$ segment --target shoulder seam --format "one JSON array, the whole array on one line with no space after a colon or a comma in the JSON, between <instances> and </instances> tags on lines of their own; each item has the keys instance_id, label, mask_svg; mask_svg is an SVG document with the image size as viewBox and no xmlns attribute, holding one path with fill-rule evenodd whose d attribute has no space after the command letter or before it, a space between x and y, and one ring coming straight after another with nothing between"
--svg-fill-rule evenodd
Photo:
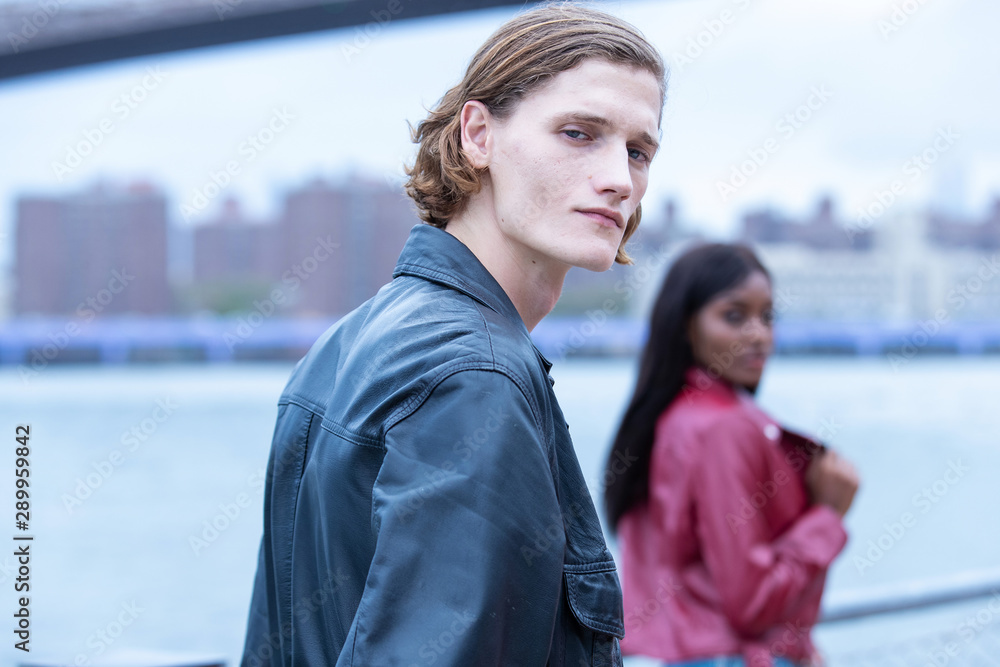
<instances>
[{"instance_id":1,"label":"shoulder seam","mask_svg":"<svg viewBox=\"0 0 1000 667\"><path fill-rule=\"evenodd\" d=\"M417 410L441 383L453 375L466 371L478 371L495 372L508 378L519 390L529 405L535 425L540 434L544 434L540 417L540 410L525 382L511 369L494 361L488 365L478 362L462 362L448 366L435 376L427 385L426 389L410 399L407 403L401 406L388 418L385 430L386 434L397 424Z\"/></svg>"},{"instance_id":2,"label":"shoulder seam","mask_svg":"<svg viewBox=\"0 0 1000 667\"><path fill-rule=\"evenodd\" d=\"M482 304L475 300L473 300L476 306L477 312L479 313L483 326L484 331L487 337L487 341L489 345L490 353L493 364L496 365L496 355L492 343L492 336L489 330L489 324L485 316L482 311Z\"/></svg>"}]
</instances>

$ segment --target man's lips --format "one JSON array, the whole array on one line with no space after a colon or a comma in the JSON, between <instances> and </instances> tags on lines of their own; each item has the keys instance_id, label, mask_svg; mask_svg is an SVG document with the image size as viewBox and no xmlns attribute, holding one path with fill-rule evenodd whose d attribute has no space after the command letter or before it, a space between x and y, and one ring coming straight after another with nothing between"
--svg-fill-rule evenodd
<instances>
[{"instance_id":1,"label":"man's lips","mask_svg":"<svg viewBox=\"0 0 1000 667\"><path fill-rule=\"evenodd\" d=\"M590 208L586 209L580 209L579 212L589 217L597 222L606 226L613 226L619 228L624 228L624 219L621 213L607 208Z\"/></svg>"}]
</instances>

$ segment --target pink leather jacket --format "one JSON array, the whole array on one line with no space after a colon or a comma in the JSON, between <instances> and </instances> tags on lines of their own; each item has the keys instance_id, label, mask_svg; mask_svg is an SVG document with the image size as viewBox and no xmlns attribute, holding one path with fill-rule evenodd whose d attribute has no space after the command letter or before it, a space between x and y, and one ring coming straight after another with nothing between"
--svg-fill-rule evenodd
<instances>
[{"instance_id":1,"label":"pink leather jacket","mask_svg":"<svg viewBox=\"0 0 1000 667\"><path fill-rule=\"evenodd\" d=\"M827 569L848 539L839 516L830 506L810 504L803 476L819 444L781 427L757 406L748 392L712 377L700 367L687 372L687 386L658 419L651 461L649 499L624 514L618 525L626 628L622 652L675 661L740 653L751 667L770 666L775 655L805 664L818 659L809 635L818 615Z\"/></svg>"}]
</instances>

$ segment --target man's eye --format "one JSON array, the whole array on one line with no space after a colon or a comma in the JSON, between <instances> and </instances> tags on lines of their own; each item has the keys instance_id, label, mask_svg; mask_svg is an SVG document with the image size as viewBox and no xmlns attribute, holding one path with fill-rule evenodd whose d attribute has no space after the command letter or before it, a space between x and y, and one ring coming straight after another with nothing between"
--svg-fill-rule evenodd
<instances>
[{"instance_id":1,"label":"man's eye","mask_svg":"<svg viewBox=\"0 0 1000 667\"><path fill-rule=\"evenodd\" d=\"M629 149L629 154L632 159L640 160L644 162L649 162L650 159L648 154L642 150L636 149Z\"/></svg>"},{"instance_id":2,"label":"man's eye","mask_svg":"<svg viewBox=\"0 0 1000 667\"><path fill-rule=\"evenodd\" d=\"M568 130L564 130L564 134L573 138L583 138L587 135L581 131L577 130L570 129ZM580 136L573 136L574 134Z\"/></svg>"}]
</instances>

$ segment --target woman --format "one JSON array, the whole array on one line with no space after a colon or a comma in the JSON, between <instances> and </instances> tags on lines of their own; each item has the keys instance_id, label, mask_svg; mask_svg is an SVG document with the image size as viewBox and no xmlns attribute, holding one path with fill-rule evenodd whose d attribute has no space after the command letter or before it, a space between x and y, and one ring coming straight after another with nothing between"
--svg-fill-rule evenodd
<instances>
[{"instance_id":1,"label":"woman","mask_svg":"<svg viewBox=\"0 0 1000 667\"><path fill-rule=\"evenodd\" d=\"M827 568L847 542L842 519L851 504L859 482L851 464L816 442L781 428L752 401L772 346L773 303L770 276L751 250L742 245L708 244L689 249L671 267L657 299L635 389L607 463L606 513L620 540L626 632L622 653L655 656L671 666L719 665L756 667L821 664L808 634L817 619Z\"/></svg>"}]
</instances>

